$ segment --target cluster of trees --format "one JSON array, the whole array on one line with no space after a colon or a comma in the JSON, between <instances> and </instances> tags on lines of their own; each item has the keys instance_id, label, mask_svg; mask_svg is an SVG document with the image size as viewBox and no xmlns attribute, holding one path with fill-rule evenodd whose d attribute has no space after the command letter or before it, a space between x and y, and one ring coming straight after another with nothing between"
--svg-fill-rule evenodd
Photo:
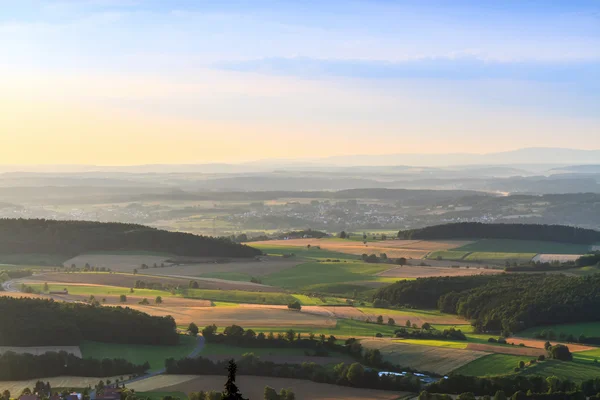
<instances>
[{"instance_id":1,"label":"cluster of trees","mask_svg":"<svg viewBox=\"0 0 600 400\"><path fill-rule=\"evenodd\" d=\"M164 285L160 282L148 282L141 280L136 280L134 287L134 288L139 289L165 290L167 291L175 289L178 287L170 285L166 284Z\"/></svg>"},{"instance_id":2,"label":"cluster of trees","mask_svg":"<svg viewBox=\"0 0 600 400\"><path fill-rule=\"evenodd\" d=\"M305 336L290 329L284 333L257 333L250 329L245 329L237 325L232 325L225 328L222 334L217 333L218 327L213 324L202 329L202 334L207 342L225 344L232 346L251 348L296 348L305 349L305 353L317 356L328 356L330 352L345 354L370 367L384 369L388 371L412 371L412 369L398 366L385 361L379 350L375 349L366 349L354 338L347 339L344 344L337 343L336 337L332 335L328 337L322 334L317 336L311 332ZM187 331L199 333L199 329L195 324L191 324Z\"/></svg>"},{"instance_id":3,"label":"cluster of trees","mask_svg":"<svg viewBox=\"0 0 600 400\"><path fill-rule=\"evenodd\" d=\"M31 276L34 273L30 270L20 269L16 270L6 270L0 271L0 282L5 282L12 279L17 279Z\"/></svg>"},{"instance_id":4,"label":"cluster of trees","mask_svg":"<svg viewBox=\"0 0 600 400\"><path fill-rule=\"evenodd\" d=\"M425 329L417 330L413 329L409 330L405 328L402 328L395 330L396 337L401 338L429 339L434 340L467 340L467 339L463 332L459 329L452 328L446 329L442 331L434 329Z\"/></svg>"},{"instance_id":5,"label":"cluster of trees","mask_svg":"<svg viewBox=\"0 0 600 400\"><path fill-rule=\"evenodd\" d=\"M295 395L292 389L281 389L278 394L275 389L267 385L264 390L264 400L295 400Z\"/></svg>"},{"instance_id":6,"label":"cluster of trees","mask_svg":"<svg viewBox=\"0 0 600 400\"><path fill-rule=\"evenodd\" d=\"M366 369L359 363L348 364L344 363L337 364L333 368L312 363L294 364L278 364L261 360L252 354L245 354L237 363L239 373L244 375L265 376L310 380L315 382L374 389L401 391L417 391L421 388L419 378L411 375L403 376L379 375L375 369ZM225 368L225 362L214 362L208 359L200 357L194 359L186 358L178 360L168 359L165 364L167 374L218 375L222 375Z\"/></svg>"},{"instance_id":7,"label":"cluster of trees","mask_svg":"<svg viewBox=\"0 0 600 400\"><path fill-rule=\"evenodd\" d=\"M552 340L556 340L565 341L571 343L596 344L600 344L600 337L587 337L583 334L576 336L572 334L567 334L561 331L558 335L552 330L542 330L542 331L534 333L534 337L538 339Z\"/></svg>"},{"instance_id":8,"label":"cluster of trees","mask_svg":"<svg viewBox=\"0 0 600 400\"><path fill-rule=\"evenodd\" d=\"M320 239L321 238L329 237L329 235L325 232L309 229L305 229L307 230L291 231L277 236L278 239L291 238L302 238L307 237Z\"/></svg>"},{"instance_id":9,"label":"cluster of trees","mask_svg":"<svg viewBox=\"0 0 600 400\"><path fill-rule=\"evenodd\" d=\"M22 253L76 255L94 251L121 250L148 250L184 256L196 257L203 256L252 257L261 255L261 251L247 246L235 243L226 238L214 238L178 232L171 232L135 224L90 222L86 221L59 221L40 219L0 219L0 252L9 254Z\"/></svg>"},{"instance_id":10,"label":"cluster of trees","mask_svg":"<svg viewBox=\"0 0 600 400\"><path fill-rule=\"evenodd\" d=\"M463 238L498 239L536 240L556 242L585 244L592 244L600 241L600 232L594 230L562 225L516 224L490 224L474 222L463 222L438 225L417 229L401 231L398 232L398 237L404 239L452 239Z\"/></svg>"},{"instance_id":11,"label":"cluster of trees","mask_svg":"<svg viewBox=\"0 0 600 400\"><path fill-rule=\"evenodd\" d=\"M39 299L19 299L4 297L0 299L0 315L12 323L0 324L0 345L9 346L31 346L78 345L82 339L106 342L160 345L173 345L179 343L179 337L176 332L176 324L172 317L155 317L129 308L113 307L96 307L85 304L65 303Z\"/></svg>"},{"instance_id":12,"label":"cluster of trees","mask_svg":"<svg viewBox=\"0 0 600 400\"><path fill-rule=\"evenodd\" d=\"M46 377L51 377L64 375L69 376L101 377L136 374L141 374L150 368L149 364L135 365L125 359L82 359L65 352L49 352L42 355L22 354L17 354L13 352L7 352L0 355L0 380L6 381L15 380L25 380Z\"/></svg>"},{"instance_id":13,"label":"cluster of trees","mask_svg":"<svg viewBox=\"0 0 600 400\"><path fill-rule=\"evenodd\" d=\"M494 400L504 400L510 397L517 400L528 398L537 398L550 400L577 399L583 400L587 397L597 395L600 391L600 377L584 381L579 384L567 379L562 380L554 376L544 377L540 376L508 375L493 377L481 377L457 375L452 375L445 379L440 380L429 385L427 389L428 394L438 393L442 394L454 394L471 393L478 396L494 396ZM579 394L573 398L574 392ZM431 397L431 399L439 399L439 397Z\"/></svg>"},{"instance_id":14,"label":"cluster of trees","mask_svg":"<svg viewBox=\"0 0 600 400\"><path fill-rule=\"evenodd\" d=\"M390 304L406 304L422 308L437 308L444 312L457 314L467 319L473 320L475 328L480 332L503 332L507 334L520 331L534 326L595 321L600 320L600 297L596 295L600 282L600 274L583 277L574 277L559 275L532 274L528 275L502 274L498 275L459 277L439 277L419 279L412 281L401 281L379 290L374 297L387 300Z\"/></svg>"},{"instance_id":15,"label":"cluster of trees","mask_svg":"<svg viewBox=\"0 0 600 400\"><path fill-rule=\"evenodd\" d=\"M575 262L577 266L600 266L600 251L597 251L592 254L581 256L583 257L578 258Z\"/></svg>"}]
</instances>

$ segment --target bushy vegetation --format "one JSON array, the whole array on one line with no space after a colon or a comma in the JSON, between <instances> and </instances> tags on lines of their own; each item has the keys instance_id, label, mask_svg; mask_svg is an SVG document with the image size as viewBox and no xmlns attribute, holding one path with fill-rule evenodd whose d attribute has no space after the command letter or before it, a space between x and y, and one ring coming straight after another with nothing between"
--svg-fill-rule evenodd
<instances>
[{"instance_id":1,"label":"bushy vegetation","mask_svg":"<svg viewBox=\"0 0 600 400\"><path fill-rule=\"evenodd\" d=\"M22 354L17 354L13 352L6 352L0 356L0 380L6 381L15 380L22 380L60 376L64 375L90 377L104 377L121 375L140 374L149 369L148 363L141 365L135 365L123 359L105 359L101 360L93 359L82 359L65 352L49 352L42 355Z\"/></svg>"},{"instance_id":2,"label":"bushy vegetation","mask_svg":"<svg viewBox=\"0 0 600 400\"><path fill-rule=\"evenodd\" d=\"M517 332L535 326L600 320L600 297L596 295L600 282L600 275L581 277L536 274L526 275L504 274L492 276L446 277L425 278L412 281L401 281L379 290L374 297L387 300L390 304L406 304L420 308L439 308L442 312L453 313L472 320L477 331L482 332Z\"/></svg>"},{"instance_id":3,"label":"bushy vegetation","mask_svg":"<svg viewBox=\"0 0 600 400\"><path fill-rule=\"evenodd\" d=\"M204 256L241 257L253 257L261 254L260 250L232 242L228 239L207 237L178 232L171 232L135 224L89 222L85 221L59 221L40 219L0 219L0 253L12 254L17 253L27 254L32 253L58 254L74 256L82 253L98 251L147 251L160 252L183 256L197 257Z\"/></svg>"},{"instance_id":4,"label":"bushy vegetation","mask_svg":"<svg viewBox=\"0 0 600 400\"><path fill-rule=\"evenodd\" d=\"M9 346L32 346L77 345L84 339L102 342L162 345L170 345L177 344L179 340L174 319L170 317L155 317L129 308L113 307L96 307L84 304L64 303L38 299L17 299L6 297L0 299L0 313L9 323L0 324L0 345Z\"/></svg>"},{"instance_id":5,"label":"bushy vegetation","mask_svg":"<svg viewBox=\"0 0 600 400\"><path fill-rule=\"evenodd\" d=\"M451 328L442 330L428 329L412 329L400 328L395 331L396 337L401 338L421 339L426 340L461 340L465 341L468 339L460 329Z\"/></svg>"},{"instance_id":6,"label":"bushy vegetation","mask_svg":"<svg viewBox=\"0 0 600 400\"><path fill-rule=\"evenodd\" d=\"M600 232L593 230L569 226L557 225L517 224L489 224L474 222L463 222L431 226L418 229L407 230L398 232L398 237L405 239L433 240L444 239L458 239L462 238L475 239L503 239L548 241L553 242L587 244L592 244L600 241Z\"/></svg>"}]
</instances>

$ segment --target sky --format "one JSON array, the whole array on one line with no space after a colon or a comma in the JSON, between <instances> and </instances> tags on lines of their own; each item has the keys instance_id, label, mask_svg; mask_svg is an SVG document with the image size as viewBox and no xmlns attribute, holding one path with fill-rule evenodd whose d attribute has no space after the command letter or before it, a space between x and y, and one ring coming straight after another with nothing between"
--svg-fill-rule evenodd
<instances>
[{"instance_id":1,"label":"sky","mask_svg":"<svg viewBox=\"0 0 600 400\"><path fill-rule=\"evenodd\" d=\"M600 1L528 1L372 0L368 1L88 0L0 0L0 164L67 164L132 165L136 164L238 162L274 158L306 159L353 154L493 152L529 147L562 147L600 150Z\"/></svg>"}]
</instances>

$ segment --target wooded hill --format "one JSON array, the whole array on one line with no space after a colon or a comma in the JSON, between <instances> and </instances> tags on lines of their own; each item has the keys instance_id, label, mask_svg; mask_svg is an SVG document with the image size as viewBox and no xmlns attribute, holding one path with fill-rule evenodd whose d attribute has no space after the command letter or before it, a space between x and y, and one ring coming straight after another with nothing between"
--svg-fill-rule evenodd
<instances>
[{"instance_id":1,"label":"wooded hill","mask_svg":"<svg viewBox=\"0 0 600 400\"><path fill-rule=\"evenodd\" d=\"M260 250L232 242L228 239L200 236L187 233L165 231L137 224L109 223L82 221L62 221L39 219L0 219L0 254L57 254L71 256L97 251L151 251L191 257L253 257L261 254Z\"/></svg>"},{"instance_id":2,"label":"wooded hill","mask_svg":"<svg viewBox=\"0 0 600 400\"><path fill-rule=\"evenodd\" d=\"M402 239L434 240L445 239L498 239L531 240L584 244L591 244L600 242L600 232L594 230L561 225L517 224L490 224L474 222L464 222L438 225L417 229L398 231L398 237Z\"/></svg>"},{"instance_id":3,"label":"wooded hill","mask_svg":"<svg viewBox=\"0 0 600 400\"><path fill-rule=\"evenodd\" d=\"M82 304L55 302L51 300L0 297L0 314L5 322L0 325L0 346L48 346L79 345L83 339L104 342L156 345L173 345L179 342L175 321L172 317L155 317L130 308L114 307L98 307Z\"/></svg>"},{"instance_id":4,"label":"wooded hill","mask_svg":"<svg viewBox=\"0 0 600 400\"><path fill-rule=\"evenodd\" d=\"M600 320L600 274L583 277L573 277L555 274L503 274L456 277L439 277L418 279L413 281L400 281L387 287L378 290L373 298L387 300L390 304L411 306L418 308L437 308L444 312L456 314L473 321L477 330L481 332L503 332L513 333L535 326L596 321Z\"/></svg>"}]
</instances>

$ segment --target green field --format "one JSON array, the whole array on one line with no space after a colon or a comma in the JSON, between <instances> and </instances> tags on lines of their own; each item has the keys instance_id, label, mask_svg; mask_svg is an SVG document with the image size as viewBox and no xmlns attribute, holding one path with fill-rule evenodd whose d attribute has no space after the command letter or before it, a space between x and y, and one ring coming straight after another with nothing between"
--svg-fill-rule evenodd
<instances>
[{"instance_id":1,"label":"green field","mask_svg":"<svg viewBox=\"0 0 600 400\"><path fill-rule=\"evenodd\" d=\"M465 251L461 251L449 250L447 251L435 251L427 255L428 260L429 259L436 259L439 257L443 260L461 260L471 252Z\"/></svg>"},{"instance_id":2,"label":"green field","mask_svg":"<svg viewBox=\"0 0 600 400\"><path fill-rule=\"evenodd\" d=\"M582 352L579 352L573 353L573 357L574 361L576 361L580 363L591 363L596 364L600 359L600 348L596 349Z\"/></svg>"},{"instance_id":3,"label":"green field","mask_svg":"<svg viewBox=\"0 0 600 400\"><path fill-rule=\"evenodd\" d=\"M189 336L180 335L180 345L172 346L136 345L128 344L104 343L88 341L84 341L80 346L81 351L84 358L104 359L105 358L123 358L135 364L142 364L147 361L149 362L152 370L161 370L164 366L164 361L171 357L178 359L185 357L193 351L197 344L197 338Z\"/></svg>"},{"instance_id":4,"label":"green field","mask_svg":"<svg viewBox=\"0 0 600 400\"><path fill-rule=\"evenodd\" d=\"M552 331L558 336L561 332L567 335L571 334L576 337L582 334L588 337L600 337L600 322L587 322L587 323L552 325L535 327L518 333L518 336L529 338L534 338L536 333L544 331Z\"/></svg>"},{"instance_id":5,"label":"green field","mask_svg":"<svg viewBox=\"0 0 600 400\"><path fill-rule=\"evenodd\" d=\"M282 256L286 254L294 254L298 258L300 257L312 259L328 259L326 258L335 259L356 260L360 257L354 255L322 249L318 249L314 247L309 248L297 246L288 246L274 245L256 244L248 243L250 246L261 250L265 253L271 255Z\"/></svg>"},{"instance_id":6,"label":"green field","mask_svg":"<svg viewBox=\"0 0 600 400\"><path fill-rule=\"evenodd\" d=\"M270 292L255 292L232 290L219 290L197 289L185 289L184 293L184 297L197 299L201 299L222 302L243 303L260 304L281 305L285 305L296 300L294 296L286 293Z\"/></svg>"},{"instance_id":7,"label":"green field","mask_svg":"<svg viewBox=\"0 0 600 400\"><path fill-rule=\"evenodd\" d=\"M486 261L488 260L505 261L529 262L538 253L522 253L500 252L473 252L468 255L463 259L466 261Z\"/></svg>"},{"instance_id":8,"label":"green field","mask_svg":"<svg viewBox=\"0 0 600 400\"><path fill-rule=\"evenodd\" d=\"M305 356L305 349L297 348L272 348L250 347L243 347L231 346L223 344L215 344L211 343L206 345L200 353L200 356L210 356L214 355L225 356L240 356L247 353L252 353L257 356Z\"/></svg>"},{"instance_id":9,"label":"green field","mask_svg":"<svg viewBox=\"0 0 600 400\"><path fill-rule=\"evenodd\" d=\"M523 375L536 375L545 377L552 376L556 376L560 379L568 379L577 382L590 379L597 379L600 375L600 367L592 365L588 363L574 362L564 362L556 360L549 360L544 362L538 363L531 367L526 368L520 373Z\"/></svg>"},{"instance_id":10,"label":"green field","mask_svg":"<svg viewBox=\"0 0 600 400\"><path fill-rule=\"evenodd\" d=\"M534 253L534 255L539 253L558 254L583 254L589 252L589 246L587 245L528 240L492 239L483 239L470 244L453 249L453 251L478 252L499 253Z\"/></svg>"},{"instance_id":11,"label":"green field","mask_svg":"<svg viewBox=\"0 0 600 400\"><path fill-rule=\"evenodd\" d=\"M312 285L350 283L356 281L369 281L370 279L377 280L376 274L389 269L389 265L385 264L371 264L358 261L350 262L312 262L301 264L297 266L271 274L263 278L263 283L280 287L298 290L315 290L310 288Z\"/></svg>"},{"instance_id":12,"label":"green field","mask_svg":"<svg viewBox=\"0 0 600 400\"><path fill-rule=\"evenodd\" d=\"M453 373L462 375L473 376L484 376L501 375L513 373L515 367L517 367L520 361L528 362L533 357L499 354L491 354L475 360L457 369Z\"/></svg>"},{"instance_id":13,"label":"green field","mask_svg":"<svg viewBox=\"0 0 600 400\"><path fill-rule=\"evenodd\" d=\"M158 296L167 297L172 296L171 292L157 290L145 289L134 289L134 293L130 293L130 288L109 286L64 285L49 284L49 291L60 291L66 288L70 294L77 295L94 295L99 300L98 296L107 295L118 295L147 296L149 300L152 300ZM30 286L36 290L43 291L43 284L31 284Z\"/></svg>"}]
</instances>

